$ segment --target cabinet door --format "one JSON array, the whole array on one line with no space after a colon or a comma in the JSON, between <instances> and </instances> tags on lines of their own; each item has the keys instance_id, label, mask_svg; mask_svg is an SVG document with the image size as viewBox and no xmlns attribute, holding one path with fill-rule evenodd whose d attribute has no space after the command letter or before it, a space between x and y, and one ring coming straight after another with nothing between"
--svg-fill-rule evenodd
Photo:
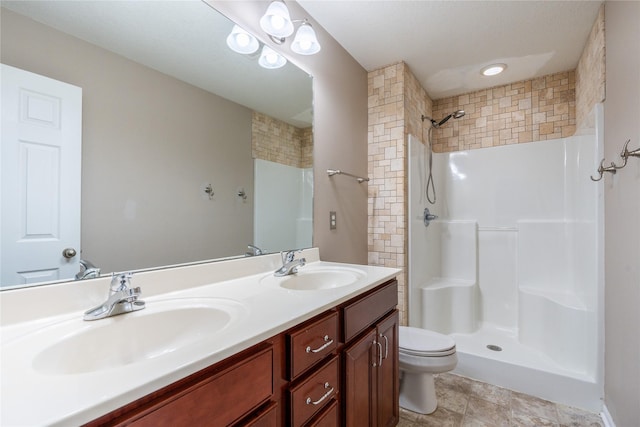
<instances>
[{"instance_id":1,"label":"cabinet door","mask_svg":"<svg viewBox=\"0 0 640 427\"><path fill-rule=\"evenodd\" d=\"M377 341L382 345L382 353L379 358L382 362L376 370L377 378L377 426L382 427L388 427L395 426L399 420L399 378L398 355L398 332L399 316L397 310L377 324Z\"/></svg>"},{"instance_id":2,"label":"cabinet door","mask_svg":"<svg viewBox=\"0 0 640 427\"><path fill-rule=\"evenodd\" d=\"M376 384L375 383L376 355L375 346L377 331L372 329L348 347L344 352L344 366L345 380L343 393L345 421L346 426L361 427L374 425L373 413Z\"/></svg>"}]
</instances>

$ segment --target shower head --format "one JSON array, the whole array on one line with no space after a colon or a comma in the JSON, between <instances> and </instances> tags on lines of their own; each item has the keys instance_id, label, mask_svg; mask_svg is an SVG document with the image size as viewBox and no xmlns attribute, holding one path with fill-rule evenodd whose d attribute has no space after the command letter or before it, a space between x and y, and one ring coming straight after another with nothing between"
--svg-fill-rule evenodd
<instances>
[{"instance_id":1,"label":"shower head","mask_svg":"<svg viewBox=\"0 0 640 427\"><path fill-rule=\"evenodd\" d=\"M462 117L466 114L464 110L458 110L448 115L439 122L436 121L430 117L422 115L421 118L423 122L425 119L429 120L434 128L438 128L445 124L448 120L452 118L457 119Z\"/></svg>"},{"instance_id":2,"label":"shower head","mask_svg":"<svg viewBox=\"0 0 640 427\"><path fill-rule=\"evenodd\" d=\"M437 128L443 125L444 124L451 118L457 119L463 117L465 114L464 110L458 110L448 115L439 122L435 127Z\"/></svg>"}]
</instances>

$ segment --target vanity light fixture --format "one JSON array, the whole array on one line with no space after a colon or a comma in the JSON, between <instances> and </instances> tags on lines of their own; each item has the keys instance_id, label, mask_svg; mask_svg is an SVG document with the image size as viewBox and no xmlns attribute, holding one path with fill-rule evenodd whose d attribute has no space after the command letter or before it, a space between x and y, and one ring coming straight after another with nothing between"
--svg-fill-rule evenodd
<instances>
[{"instance_id":1,"label":"vanity light fixture","mask_svg":"<svg viewBox=\"0 0 640 427\"><path fill-rule=\"evenodd\" d=\"M238 53L245 54L251 54L255 52L259 49L259 43L257 39L246 31L237 25L234 25L232 31L227 38L226 41L229 48Z\"/></svg>"},{"instance_id":2,"label":"vanity light fixture","mask_svg":"<svg viewBox=\"0 0 640 427\"><path fill-rule=\"evenodd\" d=\"M296 20L291 20L288 9L282 0L274 0L268 7L266 12L260 20L260 26L269 36L271 40L280 45L284 43L287 37L293 34L294 30L294 23L302 23L297 31L291 46L292 51L298 54L307 55L312 55L319 52L321 48L316 35L308 19Z\"/></svg>"},{"instance_id":3,"label":"vanity light fixture","mask_svg":"<svg viewBox=\"0 0 640 427\"><path fill-rule=\"evenodd\" d=\"M259 65L267 69L275 69L283 67L287 63L286 59L268 46L264 45L262 51L262 52L258 61Z\"/></svg>"},{"instance_id":4,"label":"vanity light fixture","mask_svg":"<svg viewBox=\"0 0 640 427\"><path fill-rule=\"evenodd\" d=\"M312 55L319 52L321 48L316 36L315 32L306 18L299 28L291 45L291 50L297 54L306 55Z\"/></svg>"},{"instance_id":5,"label":"vanity light fixture","mask_svg":"<svg viewBox=\"0 0 640 427\"><path fill-rule=\"evenodd\" d=\"M291 20L287 6L280 0L275 0L270 3L265 13L260 20L260 25L274 43L281 45L285 42L287 37L294 33L294 23L301 23L291 44L291 50L295 53L302 55L312 55L317 53L321 50L321 46L313 29L308 19L296 20ZM245 54L251 54L257 51L261 44L254 36L235 24L226 40L229 48L238 53ZM262 51L258 61L259 65L268 69L277 69L285 65L287 61L284 57L267 45L262 44Z\"/></svg>"},{"instance_id":6,"label":"vanity light fixture","mask_svg":"<svg viewBox=\"0 0 640 427\"><path fill-rule=\"evenodd\" d=\"M274 1L268 6L267 10L260 20L260 27L268 34L277 38L282 38L290 36L294 32L294 27L287 6L281 1Z\"/></svg>"},{"instance_id":7,"label":"vanity light fixture","mask_svg":"<svg viewBox=\"0 0 640 427\"><path fill-rule=\"evenodd\" d=\"M501 73L507 68L507 64L498 63L496 64L492 64L485 67L481 69L481 74L485 76L493 76Z\"/></svg>"}]
</instances>

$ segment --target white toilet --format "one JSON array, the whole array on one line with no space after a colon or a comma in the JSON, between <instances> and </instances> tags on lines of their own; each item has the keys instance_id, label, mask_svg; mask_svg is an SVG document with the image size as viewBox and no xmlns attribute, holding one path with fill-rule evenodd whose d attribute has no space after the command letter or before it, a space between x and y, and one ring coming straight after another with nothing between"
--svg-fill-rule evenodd
<instances>
[{"instance_id":1,"label":"white toilet","mask_svg":"<svg viewBox=\"0 0 640 427\"><path fill-rule=\"evenodd\" d=\"M399 365L401 373L400 396L400 406L411 411L424 414L433 413L437 407L437 401L434 382L434 374L447 372L453 370L457 364L457 359L455 341L449 336L420 328L400 326L399 331Z\"/></svg>"}]
</instances>

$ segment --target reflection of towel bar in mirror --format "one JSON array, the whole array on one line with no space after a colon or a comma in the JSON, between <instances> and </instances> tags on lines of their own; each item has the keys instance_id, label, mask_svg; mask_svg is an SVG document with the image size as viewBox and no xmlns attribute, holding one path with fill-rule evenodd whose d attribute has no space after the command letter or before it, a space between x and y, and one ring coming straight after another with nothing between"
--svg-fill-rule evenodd
<instances>
[{"instance_id":1,"label":"reflection of towel bar in mirror","mask_svg":"<svg viewBox=\"0 0 640 427\"><path fill-rule=\"evenodd\" d=\"M360 183L364 182L368 182L370 178L367 177L365 178L345 172L344 172L340 170L328 169L327 172L330 177L334 175L340 174L349 176L354 178Z\"/></svg>"}]
</instances>

